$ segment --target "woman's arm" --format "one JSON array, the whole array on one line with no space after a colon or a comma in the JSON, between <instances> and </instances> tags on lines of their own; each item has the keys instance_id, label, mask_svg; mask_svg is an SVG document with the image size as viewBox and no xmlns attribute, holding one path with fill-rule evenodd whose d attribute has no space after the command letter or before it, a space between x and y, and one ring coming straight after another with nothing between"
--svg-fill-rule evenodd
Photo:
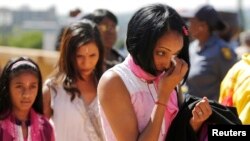
<instances>
[{"instance_id":1,"label":"woman's arm","mask_svg":"<svg viewBox=\"0 0 250 141\"><path fill-rule=\"evenodd\" d=\"M43 110L44 116L48 118L49 119L52 115L53 112L51 111L53 111L51 107L51 99L50 88L46 85L44 86L43 95Z\"/></svg>"},{"instance_id":2,"label":"woman's arm","mask_svg":"<svg viewBox=\"0 0 250 141\"><path fill-rule=\"evenodd\" d=\"M97 91L98 97L99 100L102 108L106 116L112 130L115 136L118 141L133 141L137 140L138 134L139 134L136 116L132 105L129 93L124 84L118 75L111 71L107 71L109 72L104 73L99 82Z\"/></svg>"},{"instance_id":3,"label":"woman's arm","mask_svg":"<svg viewBox=\"0 0 250 141\"><path fill-rule=\"evenodd\" d=\"M123 82L118 75L111 71L105 73L99 82L98 89L98 97L102 108L105 114L113 132L117 140L118 141L128 141L147 140L151 141L154 140L158 140L159 135L161 128L163 116L164 116L165 108L164 106L158 105L155 106L155 111L154 117L151 122L148 123L147 128L143 133L139 134L138 128L138 124L135 112L133 106L131 102L130 95Z\"/></svg>"}]
</instances>

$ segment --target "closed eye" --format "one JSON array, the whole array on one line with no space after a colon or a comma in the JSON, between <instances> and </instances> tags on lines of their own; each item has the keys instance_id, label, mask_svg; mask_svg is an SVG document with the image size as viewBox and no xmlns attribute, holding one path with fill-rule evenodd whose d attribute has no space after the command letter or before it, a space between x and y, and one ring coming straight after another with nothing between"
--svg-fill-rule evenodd
<instances>
[{"instance_id":1,"label":"closed eye","mask_svg":"<svg viewBox=\"0 0 250 141\"><path fill-rule=\"evenodd\" d=\"M38 84L33 84L29 87L32 89L36 89L38 86Z\"/></svg>"},{"instance_id":2,"label":"closed eye","mask_svg":"<svg viewBox=\"0 0 250 141\"><path fill-rule=\"evenodd\" d=\"M22 85L19 84L14 87L19 89L22 88Z\"/></svg>"},{"instance_id":3,"label":"closed eye","mask_svg":"<svg viewBox=\"0 0 250 141\"><path fill-rule=\"evenodd\" d=\"M78 55L77 53L76 57L78 58L82 57L82 55Z\"/></svg>"},{"instance_id":4,"label":"closed eye","mask_svg":"<svg viewBox=\"0 0 250 141\"><path fill-rule=\"evenodd\" d=\"M90 57L95 57L96 56L95 52L94 54L90 54Z\"/></svg>"}]
</instances>

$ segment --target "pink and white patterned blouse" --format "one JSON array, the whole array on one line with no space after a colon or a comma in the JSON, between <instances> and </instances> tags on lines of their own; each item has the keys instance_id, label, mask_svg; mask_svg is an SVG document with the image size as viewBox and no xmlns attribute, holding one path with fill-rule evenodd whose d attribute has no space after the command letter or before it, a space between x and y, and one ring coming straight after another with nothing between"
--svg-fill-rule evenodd
<instances>
[{"instance_id":1,"label":"pink and white patterned blouse","mask_svg":"<svg viewBox=\"0 0 250 141\"><path fill-rule=\"evenodd\" d=\"M131 101L132 103L137 117L139 132L142 132L152 117L155 104L155 101L157 101L157 78L150 76L134 63L132 57L129 55L123 63L117 65L109 70L107 71L113 71L119 75L123 81L123 82L128 90L131 97ZM169 127L172 121L178 113L178 108L177 95L175 90L173 90L168 101L162 126L158 141L163 141L165 138ZM98 104L100 112L101 120L102 127L104 135L106 141L116 141L115 136L108 122L100 104ZM154 79L152 83L146 83L150 79Z\"/></svg>"}]
</instances>

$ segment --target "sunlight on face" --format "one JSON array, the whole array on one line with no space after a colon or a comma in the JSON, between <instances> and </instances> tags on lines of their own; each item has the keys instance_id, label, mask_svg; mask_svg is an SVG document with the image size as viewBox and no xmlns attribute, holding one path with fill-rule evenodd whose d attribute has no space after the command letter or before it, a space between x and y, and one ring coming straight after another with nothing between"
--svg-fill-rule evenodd
<instances>
[{"instance_id":1,"label":"sunlight on face","mask_svg":"<svg viewBox=\"0 0 250 141\"><path fill-rule=\"evenodd\" d=\"M171 64L171 59L177 55L179 53L183 46L183 37L179 33L172 31L166 33L157 41L153 56L154 57L154 61L157 71L161 72L164 70L169 68Z\"/></svg>"},{"instance_id":2,"label":"sunlight on face","mask_svg":"<svg viewBox=\"0 0 250 141\"><path fill-rule=\"evenodd\" d=\"M22 72L22 73L12 76L12 80L10 82L10 93L11 99L13 106L13 110L14 112L23 111L29 111L33 104L36 98L38 91L38 80L37 76L33 73L29 72Z\"/></svg>"},{"instance_id":3,"label":"sunlight on face","mask_svg":"<svg viewBox=\"0 0 250 141\"><path fill-rule=\"evenodd\" d=\"M91 75L95 68L99 58L99 52L97 46L94 42L90 42L90 43L83 45L82 46L78 48L76 56L77 66L80 73L83 78L88 76Z\"/></svg>"},{"instance_id":4,"label":"sunlight on face","mask_svg":"<svg viewBox=\"0 0 250 141\"><path fill-rule=\"evenodd\" d=\"M99 23L98 28L100 32L102 41L105 48L107 48L111 49L115 43L117 38L117 29L116 25L113 21L108 18L105 18Z\"/></svg>"}]
</instances>

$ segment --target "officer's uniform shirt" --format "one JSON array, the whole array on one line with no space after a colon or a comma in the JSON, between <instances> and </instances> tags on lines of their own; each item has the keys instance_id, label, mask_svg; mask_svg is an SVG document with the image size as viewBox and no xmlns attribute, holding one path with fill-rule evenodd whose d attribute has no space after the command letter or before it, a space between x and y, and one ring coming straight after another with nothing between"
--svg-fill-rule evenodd
<instances>
[{"instance_id":1,"label":"officer's uniform shirt","mask_svg":"<svg viewBox=\"0 0 250 141\"><path fill-rule=\"evenodd\" d=\"M209 98L217 101L219 96L220 84L227 72L237 60L235 52L231 49L228 46L224 41L214 34L213 36L209 38L209 39L203 48L199 48L199 42L200 41L196 40L191 43L189 51L191 67L190 68L189 76L187 80L186 85L187 85L189 94L194 95L199 97L203 97L205 96Z\"/></svg>"}]
</instances>

